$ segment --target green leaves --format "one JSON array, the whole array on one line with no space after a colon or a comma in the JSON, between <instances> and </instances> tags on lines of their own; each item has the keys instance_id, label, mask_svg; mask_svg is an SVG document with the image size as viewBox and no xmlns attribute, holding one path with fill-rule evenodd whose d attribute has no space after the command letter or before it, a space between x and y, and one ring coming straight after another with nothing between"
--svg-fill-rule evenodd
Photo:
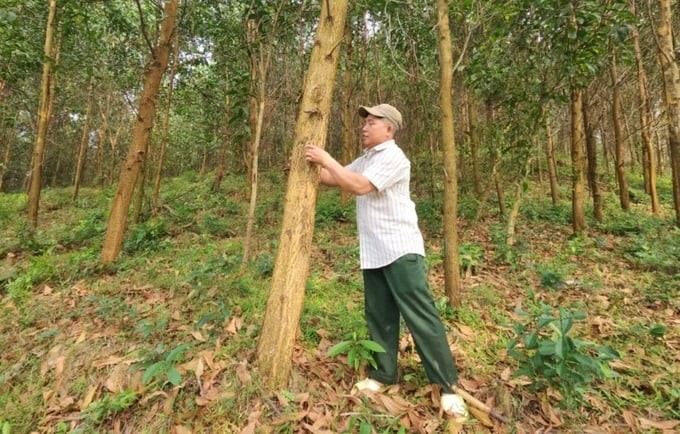
<instances>
[{"instance_id":1,"label":"green leaves","mask_svg":"<svg viewBox=\"0 0 680 434\"><path fill-rule=\"evenodd\" d=\"M182 377L176 367L176 365L180 360L183 353L189 348L189 344L184 343L178 346L167 353L163 353L163 346L161 345L156 349L156 353L160 356L160 360L150 363L145 364L146 369L142 377L143 384L155 382L161 387L167 383L177 386L182 383Z\"/></svg>"},{"instance_id":2,"label":"green leaves","mask_svg":"<svg viewBox=\"0 0 680 434\"><path fill-rule=\"evenodd\" d=\"M335 345L329 349L328 354L331 357L336 357L342 354L347 354L348 365L357 372L364 364L369 364L375 368L377 365L372 353L381 352L385 352L384 348L375 341L360 338L356 332L353 332L348 340L343 341Z\"/></svg>"},{"instance_id":3,"label":"green leaves","mask_svg":"<svg viewBox=\"0 0 680 434\"><path fill-rule=\"evenodd\" d=\"M574 323L585 319L585 313L562 308L556 309L542 303L532 306L531 313L520 309L515 310L525 320L516 324L513 329L516 336L508 342L507 349L510 356L519 362L519 367L514 376L527 376L532 380L532 389L541 390L550 387L559 390L564 399L562 405L568 408L572 408L579 403L585 390L595 379L611 378L617 374L608 366L609 361L619 358L618 352L611 348L573 338L568 334L573 331Z\"/></svg>"}]
</instances>

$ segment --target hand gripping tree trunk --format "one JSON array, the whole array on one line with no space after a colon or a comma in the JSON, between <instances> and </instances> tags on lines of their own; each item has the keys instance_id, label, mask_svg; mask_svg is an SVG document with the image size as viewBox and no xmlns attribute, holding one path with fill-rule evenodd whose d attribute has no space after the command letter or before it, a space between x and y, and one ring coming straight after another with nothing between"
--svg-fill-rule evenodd
<instances>
[{"instance_id":1,"label":"hand gripping tree trunk","mask_svg":"<svg viewBox=\"0 0 680 434\"><path fill-rule=\"evenodd\" d=\"M114 261L121 249L126 227L128 212L140 171L146 156L147 143L156 112L156 100L163 75L167 67L171 46L171 41L176 21L178 0L170 0L165 3L163 20L161 27L157 46L153 49L151 61L145 72L145 79L137 115L132 134L132 140L128 155L121 168L118 187L112 203L107 229L100 259L104 263L110 263Z\"/></svg>"},{"instance_id":2,"label":"hand gripping tree trunk","mask_svg":"<svg viewBox=\"0 0 680 434\"><path fill-rule=\"evenodd\" d=\"M660 11L657 31L660 62L663 70L665 90L665 99L668 124L673 187L673 193L676 221L676 226L680 227L680 73L677 66L671 30L671 20L672 16L670 0L659 0Z\"/></svg>"},{"instance_id":3,"label":"hand gripping tree trunk","mask_svg":"<svg viewBox=\"0 0 680 434\"><path fill-rule=\"evenodd\" d=\"M30 225L33 229L37 228L39 203L41 190L42 178L42 167L45 144L50 115L50 101L51 99L50 92L54 89L50 87L52 58L53 54L53 44L55 25L56 11L57 7L56 0L50 0L44 47L44 58L42 70L40 104L36 138L34 143L30 184L28 196L28 220Z\"/></svg>"},{"instance_id":4,"label":"hand gripping tree trunk","mask_svg":"<svg viewBox=\"0 0 680 434\"><path fill-rule=\"evenodd\" d=\"M325 145L333 88L348 5L348 0L321 1L321 16L306 78L296 127L279 244L262 331L258 345L258 362L261 374L267 385L275 389L285 387L292 367L292 352L299 321L307 276L314 224L315 207L318 190L318 171L307 163L304 158L305 143L313 143L323 147Z\"/></svg>"},{"instance_id":5,"label":"hand gripping tree trunk","mask_svg":"<svg viewBox=\"0 0 680 434\"><path fill-rule=\"evenodd\" d=\"M442 142L445 175L444 208L444 232L445 254L444 264L445 274L445 290L451 306L459 306L461 302L460 289L460 277L458 261L457 188L456 153L452 97L453 63L451 44L451 34L449 26L449 9L447 0L437 0L438 13L440 72L440 95Z\"/></svg>"}]
</instances>

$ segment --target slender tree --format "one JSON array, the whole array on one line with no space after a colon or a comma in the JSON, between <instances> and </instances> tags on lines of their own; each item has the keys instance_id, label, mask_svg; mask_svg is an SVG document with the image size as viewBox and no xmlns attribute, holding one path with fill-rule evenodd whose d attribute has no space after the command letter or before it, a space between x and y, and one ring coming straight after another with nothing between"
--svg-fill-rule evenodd
<instances>
[{"instance_id":1,"label":"slender tree","mask_svg":"<svg viewBox=\"0 0 680 434\"><path fill-rule=\"evenodd\" d=\"M292 367L291 358L302 307L307 276L314 224L315 205L318 192L318 170L307 163L304 157L304 148L307 142L325 146L332 94L343 31L348 5L348 0L321 1L321 12L317 33L311 55L296 126L279 244L262 331L258 345L258 364L266 383L274 388L285 387Z\"/></svg>"},{"instance_id":2,"label":"slender tree","mask_svg":"<svg viewBox=\"0 0 680 434\"><path fill-rule=\"evenodd\" d=\"M57 9L57 4L56 0L50 0L45 36L44 51L44 57L42 69L41 88L37 133L34 144L33 151L30 185L28 195L28 220L31 227L36 230L38 223L38 215L40 196L41 192L43 160L48 126L50 119L50 106L54 96L50 94L54 89L50 86L52 73L54 35Z\"/></svg>"},{"instance_id":3,"label":"slender tree","mask_svg":"<svg viewBox=\"0 0 680 434\"><path fill-rule=\"evenodd\" d=\"M145 160L149 134L151 130L156 112L156 102L161 81L167 66L170 53L172 36L175 29L179 0L168 0L165 5L157 46L152 49L150 61L145 72L145 78L136 119L133 129L131 142L128 155L121 169L117 190L113 200L100 260L104 263L110 263L114 261L121 249L127 222L127 217L135 186L143 164Z\"/></svg>"},{"instance_id":4,"label":"slender tree","mask_svg":"<svg viewBox=\"0 0 680 434\"><path fill-rule=\"evenodd\" d=\"M449 10L447 0L437 0L439 39L438 45L440 62L440 108L442 144L444 164L444 238L445 256L444 260L445 278L445 290L451 306L459 306L461 302L460 274L458 264L458 258L457 185L456 151L452 95L453 73L453 62L451 34L449 23Z\"/></svg>"}]
</instances>

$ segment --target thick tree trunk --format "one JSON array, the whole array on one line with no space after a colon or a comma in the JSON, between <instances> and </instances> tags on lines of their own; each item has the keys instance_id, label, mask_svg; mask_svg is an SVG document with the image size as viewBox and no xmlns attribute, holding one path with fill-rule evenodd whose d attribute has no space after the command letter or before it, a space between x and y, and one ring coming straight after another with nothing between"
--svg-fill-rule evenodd
<instances>
[{"instance_id":1,"label":"thick tree trunk","mask_svg":"<svg viewBox=\"0 0 680 434\"><path fill-rule=\"evenodd\" d=\"M315 205L318 192L318 169L307 163L304 158L304 149L307 142L325 146L329 116L339 52L348 5L348 0L321 1L321 14L317 34L311 55L296 127L280 239L262 331L258 345L258 362L263 379L271 389L285 388L291 370L293 346L301 312L308 271L314 224Z\"/></svg>"},{"instance_id":2,"label":"thick tree trunk","mask_svg":"<svg viewBox=\"0 0 680 434\"><path fill-rule=\"evenodd\" d=\"M631 35L633 43L638 79L638 96L641 137L643 141L645 186L647 192L650 196L652 209L652 214L659 216L661 213L659 198L656 183L656 161L655 150L652 142L650 129L651 119L647 89L647 77L642 58L639 32L636 26L633 26ZM637 15L636 10L635 0L629 0L629 7L633 15Z\"/></svg>"},{"instance_id":3,"label":"thick tree trunk","mask_svg":"<svg viewBox=\"0 0 680 434\"><path fill-rule=\"evenodd\" d=\"M583 91L578 89L572 89L571 94L571 149L572 171L572 225L574 234L580 234L585 230L586 224L584 207L585 191L585 166L584 149L585 135L582 114L582 105Z\"/></svg>"},{"instance_id":4,"label":"thick tree trunk","mask_svg":"<svg viewBox=\"0 0 680 434\"><path fill-rule=\"evenodd\" d=\"M78 151L76 165L76 171L74 179L74 187L73 200L77 199L79 193L80 185L82 181L84 167L88 149L91 121L93 108L94 88L94 79L91 79L88 88L88 99L82 134Z\"/></svg>"},{"instance_id":5,"label":"thick tree trunk","mask_svg":"<svg viewBox=\"0 0 680 434\"><path fill-rule=\"evenodd\" d=\"M107 229L100 259L104 263L110 263L114 261L121 249L125 233L128 213L136 182L146 157L146 150L149 136L156 112L156 100L163 75L167 67L171 44L171 39L176 23L178 0L170 0L165 3L164 16L160 29L158 44L153 50L151 62L145 73L145 79L137 115L132 134L132 140L128 155L121 169L118 187L112 203Z\"/></svg>"},{"instance_id":6,"label":"thick tree trunk","mask_svg":"<svg viewBox=\"0 0 680 434\"><path fill-rule=\"evenodd\" d=\"M48 126L50 118L50 105L53 97L51 93L54 89L50 86L52 71L53 44L57 4L56 0L50 0L44 47L44 54L45 58L42 69L41 90L38 121L36 138L34 143L32 160L31 177L30 185L28 195L28 221L31 228L36 229L38 224L38 214L42 180L42 167Z\"/></svg>"},{"instance_id":7,"label":"thick tree trunk","mask_svg":"<svg viewBox=\"0 0 680 434\"><path fill-rule=\"evenodd\" d=\"M229 144L229 136L228 132L230 116L229 80L227 76L225 88L225 101L224 105L225 107L222 136L218 160L218 164L212 185L211 190L216 191L220 190L221 183L226 173L227 167L227 159Z\"/></svg>"},{"instance_id":8,"label":"thick tree trunk","mask_svg":"<svg viewBox=\"0 0 680 434\"><path fill-rule=\"evenodd\" d=\"M546 116L546 144L545 148L546 154L546 162L548 171L552 204L555 206L559 203L559 193L557 173L557 169L554 154L554 141L553 132L549 116Z\"/></svg>"},{"instance_id":9,"label":"thick tree trunk","mask_svg":"<svg viewBox=\"0 0 680 434\"><path fill-rule=\"evenodd\" d=\"M161 184L164 163L168 145L169 127L170 114L173 96L174 82L177 72L179 64L179 32L176 28L174 36L173 48L172 65L168 83L167 99L163 119L160 143L161 147L159 153L154 180L154 184L152 194L152 209L156 210L159 205L160 184Z\"/></svg>"},{"instance_id":10,"label":"thick tree trunk","mask_svg":"<svg viewBox=\"0 0 680 434\"><path fill-rule=\"evenodd\" d=\"M680 74L676 60L673 38L671 31L672 12L670 0L659 0L660 12L656 31L658 37L659 57L663 72L665 88L665 99L668 122L670 155L673 187L673 194L676 222L676 226L680 227Z\"/></svg>"},{"instance_id":11,"label":"thick tree trunk","mask_svg":"<svg viewBox=\"0 0 680 434\"><path fill-rule=\"evenodd\" d=\"M454 130L453 103L452 101L453 65L451 35L449 24L449 8L446 0L437 0L438 11L440 74L440 105L442 140L442 144L444 164L444 250L445 292L448 297L450 306L459 306L461 302L460 273L458 262L457 186L456 149Z\"/></svg>"},{"instance_id":12,"label":"thick tree trunk","mask_svg":"<svg viewBox=\"0 0 680 434\"><path fill-rule=\"evenodd\" d=\"M590 119L589 97L586 95L582 100L582 112L585 135L586 155L588 164L587 171L587 175L593 201L593 212L595 220L601 222L603 218L602 207L603 209L601 190L600 192L596 143L594 127Z\"/></svg>"},{"instance_id":13,"label":"thick tree trunk","mask_svg":"<svg viewBox=\"0 0 680 434\"><path fill-rule=\"evenodd\" d=\"M630 201L628 185L625 172L624 141L622 129L621 110L621 98L620 89L617 71L616 58L613 48L610 53L610 62L609 67L610 77L612 81L612 121L614 129L615 147L615 161L616 173L619 189L619 198L621 208L626 211L630 210Z\"/></svg>"}]
</instances>

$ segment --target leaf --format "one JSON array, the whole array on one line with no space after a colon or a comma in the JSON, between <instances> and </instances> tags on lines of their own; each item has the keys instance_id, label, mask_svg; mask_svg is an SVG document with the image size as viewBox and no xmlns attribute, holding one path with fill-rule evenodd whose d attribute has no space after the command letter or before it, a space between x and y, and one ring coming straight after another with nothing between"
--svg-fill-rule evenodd
<instances>
[{"instance_id":1,"label":"leaf","mask_svg":"<svg viewBox=\"0 0 680 434\"><path fill-rule=\"evenodd\" d=\"M329 357L334 357L340 354L347 352L351 345L351 341L342 341L329 349L328 354Z\"/></svg>"},{"instance_id":2,"label":"leaf","mask_svg":"<svg viewBox=\"0 0 680 434\"><path fill-rule=\"evenodd\" d=\"M657 337L663 337L665 334L667 330L666 326L661 324L657 324L650 327L649 332L652 336Z\"/></svg>"},{"instance_id":3,"label":"leaf","mask_svg":"<svg viewBox=\"0 0 680 434\"><path fill-rule=\"evenodd\" d=\"M172 385L177 386L181 383L182 380L181 375L178 370L174 367L170 367L167 371L167 375L168 379Z\"/></svg>"},{"instance_id":4,"label":"leaf","mask_svg":"<svg viewBox=\"0 0 680 434\"><path fill-rule=\"evenodd\" d=\"M360 345L369 350L373 352L378 352L383 353L386 351L385 350L381 345L374 341L370 340L363 340L359 341Z\"/></svg>"}]
</instances>

